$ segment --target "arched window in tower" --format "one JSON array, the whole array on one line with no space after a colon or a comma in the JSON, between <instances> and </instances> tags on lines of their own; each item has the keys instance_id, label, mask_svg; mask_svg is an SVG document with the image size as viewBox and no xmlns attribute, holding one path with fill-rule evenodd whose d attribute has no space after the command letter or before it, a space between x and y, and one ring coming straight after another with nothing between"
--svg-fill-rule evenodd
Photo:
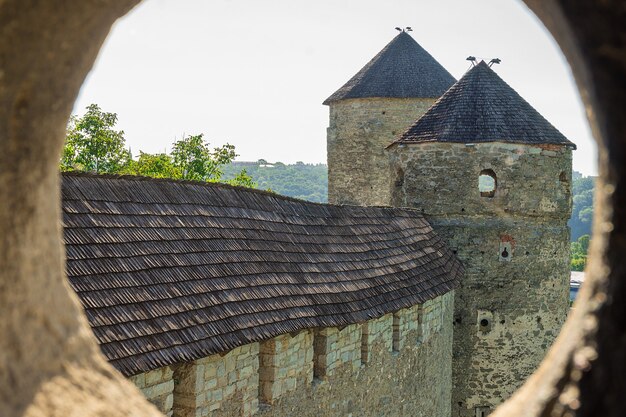
<instances>
[{"instance_id":1,"label":"arched window in tower","mask_svg":"<svg viewBox=\"0 0 626 417\"><path fill-rule=\"evenodd\" d=\"M493 170L489 169L483 169L479 175L478 186L481 197L486 197L490 198L494 197L496 191L497 185L497 179L496 174Z\"/></svg>"}]
</instances>

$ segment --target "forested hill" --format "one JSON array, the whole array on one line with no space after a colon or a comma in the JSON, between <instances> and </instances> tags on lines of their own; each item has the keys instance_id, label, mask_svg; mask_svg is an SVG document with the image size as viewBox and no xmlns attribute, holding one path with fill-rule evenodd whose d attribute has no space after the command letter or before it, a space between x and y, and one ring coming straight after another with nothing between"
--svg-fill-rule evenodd
<instances>
[{"instance_id":1,"label":"forested hill","mask_svg":"<svg viewBox=\"0 0 626 417\"><path fill-rule=\"evenodd\" d=\"M589 176L584 178L580 172L573 171L572 195L573 203L571 219L568 223L571 229L571 241L577 241L582 235L591 235L591 228L593 217L593 197L595 177Z\"/></svg>"},{"instance_id":2,"label":"forested hill","mask_svg":"<svg viewBox=\"0 0 626 417\"><path fill-rule=\"evenodd\" d=\"M269 189L279 194L315 202L327 203L328 184L327 179L327 166L323 164L307 164L300 162L293 164L284 164L280 162L270 163L262 159L256 162L233 162L223 168L224 172L223 179L228 180L233 178L244 169L257 185L257 188L265 190Z\"/></svg>"}]
</instances>

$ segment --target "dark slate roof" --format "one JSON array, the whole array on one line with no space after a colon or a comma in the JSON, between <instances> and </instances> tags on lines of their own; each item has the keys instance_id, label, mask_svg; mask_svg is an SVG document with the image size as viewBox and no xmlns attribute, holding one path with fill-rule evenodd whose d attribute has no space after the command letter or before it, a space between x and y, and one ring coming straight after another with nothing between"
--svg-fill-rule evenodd
<instances>
[{"instance_id":1,"label":"dark slate roof","mask_svg":"<svg viewBox=\"0 0 626 417\"><path fill-rule=\"evenodd\" d=\"M510 142L530 144L561 144L575 147L576 146L542 116L511 87L498 76L485 62L481 62L472 68L454 85L394 143L449 142L474 143L485 142Z\"/></svg>"},{"instance_id":2,"label":"dark slate roof","mask_svg":"<svg viewBox=\"0 0 626 417\"><path fill-rule=\"evenodd\" d=\"M258 191L222 185L130 177L101 176L65 173L62 178L62 206L69 282L78 295L103 353L114 366L127 376L175 363L190 361L245 344L306 328L344 325L359 322L426 301L449 291L456 286L462 273L462 266L425 219L415 211L389 208L369 208L315 204Z\"/></svg>"},{"instance_id":3,"label":"dark slate roof","mask_svg":"<svg viewBox=\"0 0 626 417\"><path fill-rule=\"evenodd\" d=\"M325 100L323 104L329 104L335 101L346 99L371 97L416 98L414 97L435 98L440 97L455 81L454 77L442 66L407 33L401 32L355 75L346 84Z\"/></svg>"}]
</instances>

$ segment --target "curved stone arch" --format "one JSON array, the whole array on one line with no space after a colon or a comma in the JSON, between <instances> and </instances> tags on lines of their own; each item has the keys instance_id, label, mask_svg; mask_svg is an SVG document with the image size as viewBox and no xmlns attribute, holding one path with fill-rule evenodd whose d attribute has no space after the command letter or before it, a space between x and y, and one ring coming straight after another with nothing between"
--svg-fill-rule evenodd
<instances>
[{"instance_id":1,"label":"curved stone arch","mask_svg":"<svg viewBox=\"0 0 626 417\"><path fill-rule=\"evenodd\" d=\"M114 21L129 11L140 0L87 0L75 3L62 0L2 0L0 6L0 145L0 308L0 415L70 415L143 416L159 415L157 411L102 358L79 305L64 279L59 203L58 157L63 143L65 125L78 91ZM580 416L602 415L607 417L622 415L623 374L626 370L624 353L626 274L621 258L626 251L625 226L626 189L625 142L626 122L622 117L626 96L623 80L626 76L625 47L618 42L626 26L620 1L595 2L588 0L561 2L554 0L524 0L551 31L572 66L599 148L601 170L596 195L596 214L588 283L581 293L572 315L539 369L513 397L492 415L502 416L570 415L575 409Z\"/></svg>"}]
</instances>

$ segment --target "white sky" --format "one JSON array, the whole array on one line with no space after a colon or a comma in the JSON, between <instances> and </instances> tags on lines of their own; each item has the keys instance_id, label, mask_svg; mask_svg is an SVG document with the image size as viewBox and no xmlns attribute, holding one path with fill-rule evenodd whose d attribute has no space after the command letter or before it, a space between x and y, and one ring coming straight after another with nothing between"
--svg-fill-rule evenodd
<instances>
[{"instance_id":1,"label":"white sky","mask_svg":"<svg viewBox=\"0 0 626 417\"><path fill-rule=\"evenodd\" d=\"M393 27L411 26L413 37L458 79L468 68L467 56L502 59L502 64L494 67L495 71L579 148L574 153L574 169L589 175L597 174L596 150L570 70L555 42L537 19L518 0L265 0L147 0L115 25L76 102L74 113L82 114L87 104L98 103L103 110L118 113L118 124L133 152L163 152L184 134L204 133L211 145L234 144L239 155L238 160L325 162L328 108L321 103L353 75L397 34Z\"/></svg>"}]
</instances>

